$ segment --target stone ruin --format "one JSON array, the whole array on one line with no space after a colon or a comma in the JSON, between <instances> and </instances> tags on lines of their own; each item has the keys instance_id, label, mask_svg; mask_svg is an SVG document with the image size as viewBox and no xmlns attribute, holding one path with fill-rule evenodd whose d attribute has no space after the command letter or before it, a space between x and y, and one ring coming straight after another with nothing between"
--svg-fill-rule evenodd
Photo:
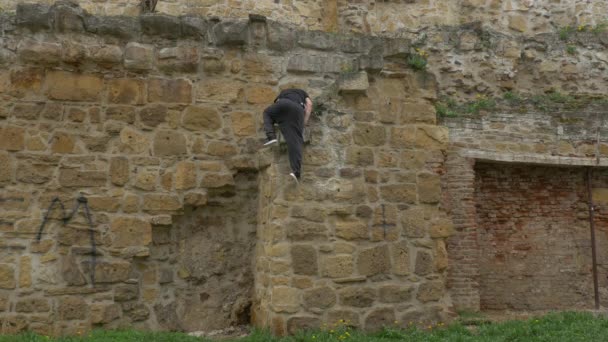
<instances>
[{"instance_id":1,"label":"stone ruin","mask_svg":"<svg viewBox=\"0 0 608 342\"><path fill-rule=\"evenodd\" d=\"M0 15L0 280L0 332L15 333L28 330L47 335L75 334L95 328L188 331L220 329L245 323L267 328L280 335L341 320L367 331L387 326L446 321L462 310L592 309L594 302L589 231L588 185L596 208L599 290L602 305L608 301L608 271L602 261L608 259L608 210L606 93L607 35L596 15L604 4L580 6L581 1L455 1L449 6L436 1L360 1L356 6L343 1L293 1L292 6L275 1L241 1L228 7L221 1L159 1L155 14L138 15L139 9L119 0L22 4L0 1L6 11ZM308 129L301 186L294 186L286 176L288 165L284 146L261 150L261 113L282 88L303 87L318 103ZM427 68L413 65L412 57L423 58ZM575 18L574 29L559 26Z\"/></svg>"}]
</instances>

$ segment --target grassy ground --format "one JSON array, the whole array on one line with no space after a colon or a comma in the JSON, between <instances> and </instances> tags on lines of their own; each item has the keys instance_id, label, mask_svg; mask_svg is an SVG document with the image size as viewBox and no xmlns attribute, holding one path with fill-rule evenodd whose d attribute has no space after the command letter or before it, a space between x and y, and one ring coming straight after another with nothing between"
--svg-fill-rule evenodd
<instances>
[{"instance_id":1,"label":"grassy ground","mask_svg":"<svg viewBox=\"0 0 608 342\"><path fill-rule=\"evenodd\" d=\"M404 330L389 329L373 334L363 334L344 327L329 328L318 331L302 333L292 337L278 338L262 331L257 331L245 338L233 340L230 342L315 342L346 341L358 342L425 341L485 341L489 342L508 341L608 341L608 319L604 317L595 317L589 313L580 313L569 312L550 314L545 316L524 321L511 321L494 324L483 324L471 329L457 323L447 326L436 325L422 329L413 328ZM30 334L15 336L0 336L0 342L85 342L128 342L144 341L149 342L194 342L211 341L180 334L156 333L143 333L131 331L118 332L108 331L96 331L87 336L56 339Z\"/></svg>"}]
</instances>

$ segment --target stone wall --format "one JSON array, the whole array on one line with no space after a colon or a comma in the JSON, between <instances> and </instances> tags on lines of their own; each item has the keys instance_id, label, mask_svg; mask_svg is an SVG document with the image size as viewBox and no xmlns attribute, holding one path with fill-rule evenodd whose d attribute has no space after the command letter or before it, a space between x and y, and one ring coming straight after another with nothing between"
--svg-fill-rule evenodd
<instances>
[{"instance_id":1,"label":"stone wall","mask_svg":"<svg viewBox=\"0 0 608 342\"><path fill-rule=\"evenodd\" d=\"M432 100L437 97L432 75L411 71L404 59L410 48L408 41L299 31L258 16L247 20L220 20L194 16L97 17L65 1L50 6L22 5L14 15L2 15L0 150L0 323L4 334L30 329L44 334L75 334L95 327L176 330L214 329L251 320L279 334L337 319L349 319L352 325L373 329L388 324L445 319L451 304L444 285L447 265L444 240L451 232L451 222L439 206L440 195L439 176L443 172L448 130L437 125ZM282 88L296 85L306 88L323 108L311 120L309 144L304 154L303 183L297 188L288 183L284 148L261 151L261 112ZM63 221L60 206L48 210L56 197L70 213L80 196L86 198L94 224L90 230L83 201L76 215ZM36 239L44 217L48 215L39 243Z\"/></svg>"},{"instance_id":2,"label":"stone wall","mask_svg":"<svg viewBox=\"0 0 608 342\"><path fill-rule=\"evenodd\" d=\"M197 15L238 18L246 18L251 14L262 15L275 20L308 29L328 31L355 32L378 35L398 35L418 31L424 27L440 25L457 25L478 21L497 31L523 33L527 35L554 32L568 25L576 28L581 25L598 25L606 20L607 3L600 1L578 0L510 0L506 1L492 0L392 0L388 1L300 0L285 1L263 0L157 0L156 12L175 16L191 14ZM138 15L142 12L139 0L73 0L91 14L108 16L121 15ZM0 7L6 11L14 11L19 1L9 0L0 0ZM54 0L39 0L30 2L53 4Z\"/></svg>"}]
</instances>

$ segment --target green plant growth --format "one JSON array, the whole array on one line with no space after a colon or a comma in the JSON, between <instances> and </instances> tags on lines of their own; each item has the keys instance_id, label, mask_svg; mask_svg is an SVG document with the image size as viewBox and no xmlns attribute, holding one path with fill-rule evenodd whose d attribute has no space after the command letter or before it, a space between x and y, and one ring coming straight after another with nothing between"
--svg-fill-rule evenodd
<instances>
[{"instance_id":1,"label":"green plant growth","mask_svg":"<svg viewBox=\"0 0 608 342\"><path fill-rule=\"evenodd\" d=\"M566 49L567 53L571 55L575 55L577 52L576 46L572 45L568 45Z\"/></svg>"},{"instance_id":2,"label":"green plant growth","mask_svg":"<svg viewBox=\"0 0 608 342\"><path fill-rule=\"evenodd\" d=\"M520 95L516 93L511 91L504 92L503 99L507 101L511 104L517 104L521 103L522 99Z\"/></svg>"},{"instance_id":3,"label":"green plant growth","mask_svg":"<svg viewBox=\"0 0 608 342\"><path fill-rule=\"evenodd\" d=\"M565 41L569 40L570 36L577 30L575 28L568 25L559 29L559 38L563 41Z\"/></svg>"},{"instance_id":4,"label":"green plant growth","mask_svg":"<svg viewBox=\"0 0 608 342\"><path fill-rule=\"evenodd\" d=\"M604 32L608 29L608 21L604 21L600 23L591 28L591 32L597 35L598 35Z\"/></svg>"},{"instance_id":5,"label":"green plant growth","mask_svg":"<svg viewBox=\"0 0 608 342\"><path fill-rule=\"evenodd\" d=\"M407 58L407 64L414 70L418 71L422 71L426 70L428 63L428 54L426 51L419 48L416 48L414 53L410 53Z\"/></svg>"},{"instance_id":6,"label":"green plant growth","mask_svg":"<svg viewBox=\"0 0 608 342\"><path fill-rule=\"evenodd\" d=\"M454 99L444 98L436 103L435 106L437 114L441 117L455 117L461 115L467 115L478 114L482 111L488 111L493 109L497 106L495 100L484 95L478 95L475 100L459 104Z\"/></svg>"},{"instance_id":7,"label":"green plant growth","mask_svg":"<svg viewBox=\"0 0 608 342\"><path fill-rule=\"evenodd\" d=\"M463 324L457 321L451 324L445 324L440 322L412 325L406 323L392 322L378 332L366 333L354 329L346 324L333 325L310 331L300 332L292 336L276 337L264 330L256 330L246 337L234 339L221 339L226 342L339 342L343 341L354 342L436 342L453 341L470 342L515 341L537 342L544 341L608 341L608 319L604 316L578 312L550 313L541 317L535 317L525 320L515 320L499 323L485 323L478 325L476 329L469 329ZM178 333L147 333L131 331L95 331L89 335L63 338L52 338L29 333L16 336L0 336L0 342L136 342L140 341L153 342L209 342L213 340L193 337Z\"/></svg>"}]
</instances>

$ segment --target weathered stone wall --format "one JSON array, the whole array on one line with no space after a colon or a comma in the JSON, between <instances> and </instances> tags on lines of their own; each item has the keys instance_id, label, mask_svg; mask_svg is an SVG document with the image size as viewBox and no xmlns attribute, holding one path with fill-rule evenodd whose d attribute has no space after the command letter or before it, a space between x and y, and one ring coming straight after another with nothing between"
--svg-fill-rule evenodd
<instances>
[{"instance_id":1,"label":"weathered stone wall","mask_svg":"<svg viewBox=\"0 0 608 342\"><path fill-rule=\"evenodd\" d=\"M37 5L21 6L15 15L2 15L0 146L0 323L4 334L29 329L45 334L73 334L95 327L124 327L179 330L211 329L247 321L250 310L255 323L281 333L318 324L323 320L349 319L353 325L372 329L399 321L444 319L450 304L444 285L447 265L444 240L451 232L451 222L439 207L440 183L448 130L437 126L432 99L437 98L432 76L410 70L403 58L409 50L409 41L302 31L258 17L247 20L219 20L190 16L97 17L85 14L81 9L63 1L49 8ZM295 188L286 181L287 159L280 149L257 152L261 144L261 112L282 88L294 85L306 88L325 109L314 115L304 159L302 186ZM81 195L87 198L94 225L90 231L83 206L72 219L63 223L60 207L47 211L54 197L60 198L68 213ZM37 243L37 231L47 213L50 219Z\"/></svg>"},{"instance_id":2,"label":"weathered stone wall","mask_svg":"<svg viewBox=\"0 0 608 342\"><path fill-rule=\"evenodd\" d=\"M157 12L176 16L189 14L221 17L246 18L251 14L263 15L275 20L308 29L329 31L356 32L378 35L405 34L423 27L441 25L457 25L478 21L497 31L522 33L527 35L552 32L568 25L575 27L582 25L598 25L607 19L605 15L608 5L603 1L575 0L510 0L506 1L492 0L392 0L388 1L302 0L281 1L265 0L158 0L156 7ZM95 15L140 15L141 9L140 0L73 0L84 9ZM0 0L0 7L7 11L15 10L19 1L9 0ZM29 2L53 4L54 0L28 1Z\"/></svg>"}]
</instances>

